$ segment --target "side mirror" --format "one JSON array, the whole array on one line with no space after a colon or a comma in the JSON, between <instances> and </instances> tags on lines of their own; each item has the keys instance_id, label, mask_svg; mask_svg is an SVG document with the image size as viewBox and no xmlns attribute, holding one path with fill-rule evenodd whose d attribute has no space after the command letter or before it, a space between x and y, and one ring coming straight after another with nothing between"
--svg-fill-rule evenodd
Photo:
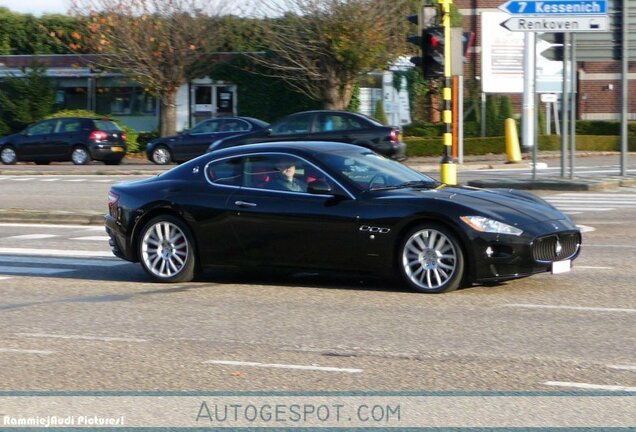
<instances>
[{"instance_id":1,"label":"side mirror","mask_svg":"<svg viewBox=\"0 0 636 432\"><path fill-rule=\"evenodd\" d=\"M307 192L311 194L316 194L329 195L333 194L333 189L329 183L324 180L316 180L308 184L307 188Z\"/></svg>"}]
</instances>

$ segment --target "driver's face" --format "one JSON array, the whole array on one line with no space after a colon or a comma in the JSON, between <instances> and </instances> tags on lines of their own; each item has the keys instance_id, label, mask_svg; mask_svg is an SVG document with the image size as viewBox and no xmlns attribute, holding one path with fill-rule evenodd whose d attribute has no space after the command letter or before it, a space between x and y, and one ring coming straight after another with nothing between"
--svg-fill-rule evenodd
<instances>
[{"instance_id":1,"label":"driver's face","mask_svg":"<svg viewBox=\"0 0 636 432\"><path fill-rule=\"evenodd\" d=\"M292 180L295 174L295 165L289 165L289 166L282 168L281 171L285 177Z\"/></svg>"}]
</instances>

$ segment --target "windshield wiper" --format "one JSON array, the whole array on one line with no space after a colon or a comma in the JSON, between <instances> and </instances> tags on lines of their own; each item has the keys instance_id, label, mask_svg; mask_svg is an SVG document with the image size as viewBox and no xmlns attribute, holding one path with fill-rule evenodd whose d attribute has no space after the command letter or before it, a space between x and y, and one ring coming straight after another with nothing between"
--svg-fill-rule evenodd
<instances>
[{"instance_id":1,"label":"windshield wiper","mask_svg":"<svg viewBox=\"0 0 636 432\"><path fill-rule=\"evenodd\" d=\"M426 188L431 189L436 187L441 183L434 180L420 180L416 181L410 181L402 183L398 185L392 185L373 187L367 190L377 191L382 190L388 190L406 188Z\"/></svg>"}]
</instances>

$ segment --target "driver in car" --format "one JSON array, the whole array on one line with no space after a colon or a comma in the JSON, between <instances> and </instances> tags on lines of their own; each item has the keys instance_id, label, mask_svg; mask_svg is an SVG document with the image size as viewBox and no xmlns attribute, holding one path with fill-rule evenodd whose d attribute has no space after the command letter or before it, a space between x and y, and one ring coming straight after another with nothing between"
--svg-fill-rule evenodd
<instances>
[{"instance_id":1,"label":"driver in car","mask_svg":"<svg viewBox=\"0 0 636 432\"><path fill-rule=\"evenodd\" d=\"M283 160L275 164L278 172L277 172L272 182L273 187L278 190L281 190L297 192L304 192L308 189L306 183L295 177L296 169L295 161L291 160Z\"/></svg>"}]
</instances>

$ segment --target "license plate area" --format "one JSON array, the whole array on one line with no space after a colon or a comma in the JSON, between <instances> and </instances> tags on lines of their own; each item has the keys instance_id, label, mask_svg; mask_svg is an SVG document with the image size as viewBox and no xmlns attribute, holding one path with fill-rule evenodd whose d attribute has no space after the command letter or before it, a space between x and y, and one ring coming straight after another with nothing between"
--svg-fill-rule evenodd
<instances>
[{"instance_id":1,"label":"license plate area","mask_svg":"<svg viewBox=\"0 0 636 432\"><path fill-rule=\"evenodd\" d=\"M566 273L570 271L571 271L571 260L565 260L561 261L556 261L552 263L551 273L553 274L557 274Z\"/></svg>"},{"instance_id":2,"label":"license plate area","mask_svg":"<svg viewBox=\"0 0 636 432\"><path fill-rule=\"evenodd\" d=\"M114 152L122 152L124 151L123 147L117 146L110 147L112 148L110 149Z\"/></svg>"}]
</instances>

